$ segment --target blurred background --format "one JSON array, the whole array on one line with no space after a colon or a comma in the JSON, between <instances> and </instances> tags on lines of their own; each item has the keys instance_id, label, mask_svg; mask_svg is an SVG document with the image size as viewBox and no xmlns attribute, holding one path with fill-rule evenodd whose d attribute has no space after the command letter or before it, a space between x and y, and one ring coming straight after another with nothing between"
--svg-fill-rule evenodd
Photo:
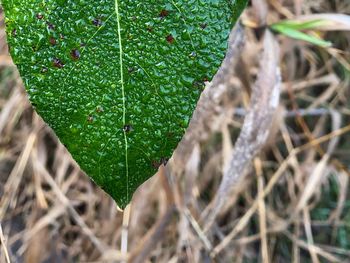
<instances>
[{"instance_id":1,"label":"blurred background","mask_svg":"<svg viewBox=\"0 0 350 263\"><path fill-rule=\"evenodd\" d=\"M281 93L280 105L274 115L270 135L262 151L258 154L232 192L225 197L225 208L220 210L210 231L205 230L206 215L220 184L225 157L239 135L253 85L262 66L263 31L266 25L301 15L320 14L325 18L331 13L350 14L350 0L258 0L251 2L242 17L245 39L242 53L230 82L231 90L220 100L218 113L209 123L226 123L215 129L198 130L197 134L207 133L194 139L196 143L180 146L179 153L190 150L191 154L185 162L171 162L156 175L140 187L127 211L120 211L112 199L96 186L83 174L53 133L33 111L28 101L19 75L9 56L4 29L4 17L0 6L0 233L1 240L0 262L45 262L284 262L350 262L350 127L350 35L348 30L339 31L331 28L325 31L313 31L319 38L333 42L333 47L321 47L311 43L293 39L282 34L275 34L280 47Z\"/></svg>"}]
</instances>

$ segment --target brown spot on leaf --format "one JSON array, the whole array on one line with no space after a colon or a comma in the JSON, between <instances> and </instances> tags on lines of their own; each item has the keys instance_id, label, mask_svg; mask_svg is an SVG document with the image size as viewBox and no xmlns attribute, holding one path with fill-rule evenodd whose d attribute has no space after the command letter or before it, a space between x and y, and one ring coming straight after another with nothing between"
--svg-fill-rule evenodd
<instances>
[{"instance_id":1,"label":"brown spot on leaf","mask_svg":"<svg viewBox=\"0 0 350 263\"><path fill-rule=\"evenodd\" d=\"M97 106L96 108L96 112L99 113L104 112L104 110L102 106Z\"/></svg>"},{"instance_id":2,"label":"brown spot on leaf","mask_svg":"<svg viewBox=\"0 0 350 263\"><path fill-rule=\"evenodd\" d=\"M133 129L132 125L128 124L126 124L125 126L124 124L123 131L127 133L134 131L133 130Z\"/></svg>"},{"instance_id":3,"label":"brown spot on leaf","mask_svg":"<svg viewBox=\"0 0 350 263\"><path fill-rule=\"evenodd\" d=\"M160 161L162 163L160 164L166 165L168 163L169 159L169 158L166 157L162 157Z\"/></svg>"},{"instance_id":4,"label":"brown spot on leaf","mask_svg":"<svg viewBox=\"0 0 350 263\"><path fill-rule=\"evenodd\" d=\"M167 16L169 15L169 11L164 9L160 11L162 12L159 13L159 17L162 19L163 19Z\"/></svg>"},{"instance_id":5,"label":"brown spot on leaf","mask_svg":"<svg viewBox=\"0 0 350 263\"><path fill-rule=\"evenodd\" d=\"M151 165L154 169L158 169L161 165L166 165L169 159L170 158L162 157L159 161L155 160L154 159L151 163Z\"/></svg>"},{"instance_id":6,"label":"brown spot on leaf","mask_svg":"<svg viewBox=\"0 0 350 263\"><path fill-rule=\"evenodd\" d=\"M167 138L173 138L174 137L174 133L172 132L167 132L166 135Z\"/></svg>"},{"instance_id":7,"label":"brown spot on leaf","mask_svg":"<svg viewBox=\"0 0 350 263\"><path fill-rule=\"evenodd\" d=\"M174 37L170 34L166 37L167 42L171 44L175 41Z\"/></svg>"},{"instance_id":8,"label":"brown spot on leaf","mask_svg":"<svg viewBox=\"0 0 350 263\"><path fill-rule=\"evenodd\" d=\"M207 27L207 23L203 23L199 25L201 26L200 27L203 29L205 29Z\"/></svg>"},{"instance_id":9,"label":"brown spot on leaf","mask_svg":"<svg viewBox=\"0 0 350 263\"><path fill-rule=\"evenodd\" d=\"M54 37L50 37L49 39L49 43L53 46L57 44L57 42L55 38Z\"/></svg>"},{"instance_id":10,"label":"brown spot on leaf","mask_svg":"<svg viewBox=\"0 0 350 263\"><path fill-rule=\"evenodd\" d=\"M151 165L154 169L158 169L161 164L159 161L153 160L151 163Z\"/></svg>"},{"instance_id":11,"label":"brown spot on leaf","mask_svg":"<svg viewBox=\"0 0 350 263\"><path fill-rule=\"evenodd\" d=\"M137 71L138 70L134 67L128 67L128 73L131 74Z\"/></svg>"},{"instance_id":12,"label":"brown spot on leaf","mask_svg":"<svg viewBox=\"0 0 350 263\"><path fill-rule=\"evenodd\" d=\"M78 60L80 58L80 54L81 55L79 50L78 49L74 49L72 50L71 50L70 54L73 59L74 60Z\"/></svg>"},{"instance_id":13,"label":"brown spot on leaf","mask_svg":"<svg viewBox=\"0 0 350 263\"><path fill-rule=\"evenodd\" d=\"M47 22L47 26L49 30L55 30L55 25L51 24L53 23Z\"/></svg>"},{"instance_id":14,"label":"brown spot on leaf","mask_svg":"<svg viewBox=\"0 0 350 263\"><path fill-rule=\"evenodd\" d=\"M44 16L40 13L39 12L36 16L36 18L40 20L43 19Z\"/></svg>"},{"instance_id":15,"label":"brown spot on leaf","mask_svg":"<svg viewBox=\"0 0 350 263\"><path fill-rule=\"evenodd\" d=\"M102 26L102 21L100 19L96 18L92 21L93 25L94 25L98 27Z\"/></svg>"},{"instance_id":16,"label":"brown spot on leaf","mask_svg":"<svg viewBox=\"0 0 350 263\"><path fill-rule=\"evenodd\" d=\"M63 61L59 60L61 59L55 58L53 60L53 66L59 68L63 68L64 67L64 63L61 62Z\"/></svg>"},{"instance_id":17,"label":"brown spot on leaf","mask_svg":"<svg viewBox=\"0 0 350 263\"><path fill-rule=\"evenodd\" d=\"M94 120L94 116L90 115L87 117L87 121L90 123L92 123Z\"/></svg>"}]
</instances>

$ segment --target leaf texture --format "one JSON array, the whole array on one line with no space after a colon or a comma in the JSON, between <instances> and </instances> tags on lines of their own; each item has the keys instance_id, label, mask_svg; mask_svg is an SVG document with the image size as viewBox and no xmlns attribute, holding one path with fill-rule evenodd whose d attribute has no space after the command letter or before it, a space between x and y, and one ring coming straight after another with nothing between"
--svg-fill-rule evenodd
<instances>
[{"instance_id":1,"label":"leaf texture","mask_svg":"<svg viewBox=\"0 0 350 263\"><path fill-rule=\"evenodd\" d=\"M183 135L205 82L212 78L225 55L228 35L233 24L247 1L209 0L166 1L160 0L29 0L3 0L6 18L8 41L13 59L18 68L33 106L46 123L50 126L83 170L123 208L127 205L137 187L154 174L161 162L169 158Z\"/></svg>"}]
</instances>

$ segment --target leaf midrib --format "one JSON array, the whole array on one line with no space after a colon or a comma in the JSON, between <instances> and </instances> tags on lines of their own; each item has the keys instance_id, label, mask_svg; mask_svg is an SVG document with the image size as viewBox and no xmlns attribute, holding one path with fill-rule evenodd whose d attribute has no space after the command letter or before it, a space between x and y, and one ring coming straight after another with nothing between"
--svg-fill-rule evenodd
<instances>
[{"instance_id":1,"label":"leaf midrib","mask_svg":"<svg viewBox=\"0 0 350 263\"><path fill-rule=\"evenodd\" d=\"M117 18L117 30L118 34L119 50L119 55L120 75L121 89L122 93L123 115L122 119L123 123L123 129L124 137L125 149L124 147L125 153L125 161L126 170L127 192L127 200L129 200L129 177L128 156L128 147L127 132L124 128L126 124L126 101L125 92L124 79L123 58L123 50L121 32L120 17L118 0L115 0L115 11Z\"/></svg>"}]
</instances>

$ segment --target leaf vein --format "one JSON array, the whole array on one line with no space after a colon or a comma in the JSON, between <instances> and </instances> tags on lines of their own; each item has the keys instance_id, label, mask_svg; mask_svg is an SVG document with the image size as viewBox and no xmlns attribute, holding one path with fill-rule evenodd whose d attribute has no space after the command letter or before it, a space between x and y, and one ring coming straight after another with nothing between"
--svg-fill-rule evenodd
<instances>
[{"instance_id":1,"label":"leaf vein","mask_svg":"<svg viewBox=\"0 0 350 263\"><path fill-rule=\"evenodd\" d=\"M118 33L119 51L120 76L121 87L122 93L123 115L122 119L123 121L123 126L127 125L126 124L126 100L125 93L124 78L123 57L123 49L121 33L120 17L118 0L115 0L115 10L117 17L117 29ZM124 137L125 149L125 164L126 168L127 190L127 200L129 200L129 177L128 156L128 148L127 131L123 128Z\"/></svg>"}]
</instances>

